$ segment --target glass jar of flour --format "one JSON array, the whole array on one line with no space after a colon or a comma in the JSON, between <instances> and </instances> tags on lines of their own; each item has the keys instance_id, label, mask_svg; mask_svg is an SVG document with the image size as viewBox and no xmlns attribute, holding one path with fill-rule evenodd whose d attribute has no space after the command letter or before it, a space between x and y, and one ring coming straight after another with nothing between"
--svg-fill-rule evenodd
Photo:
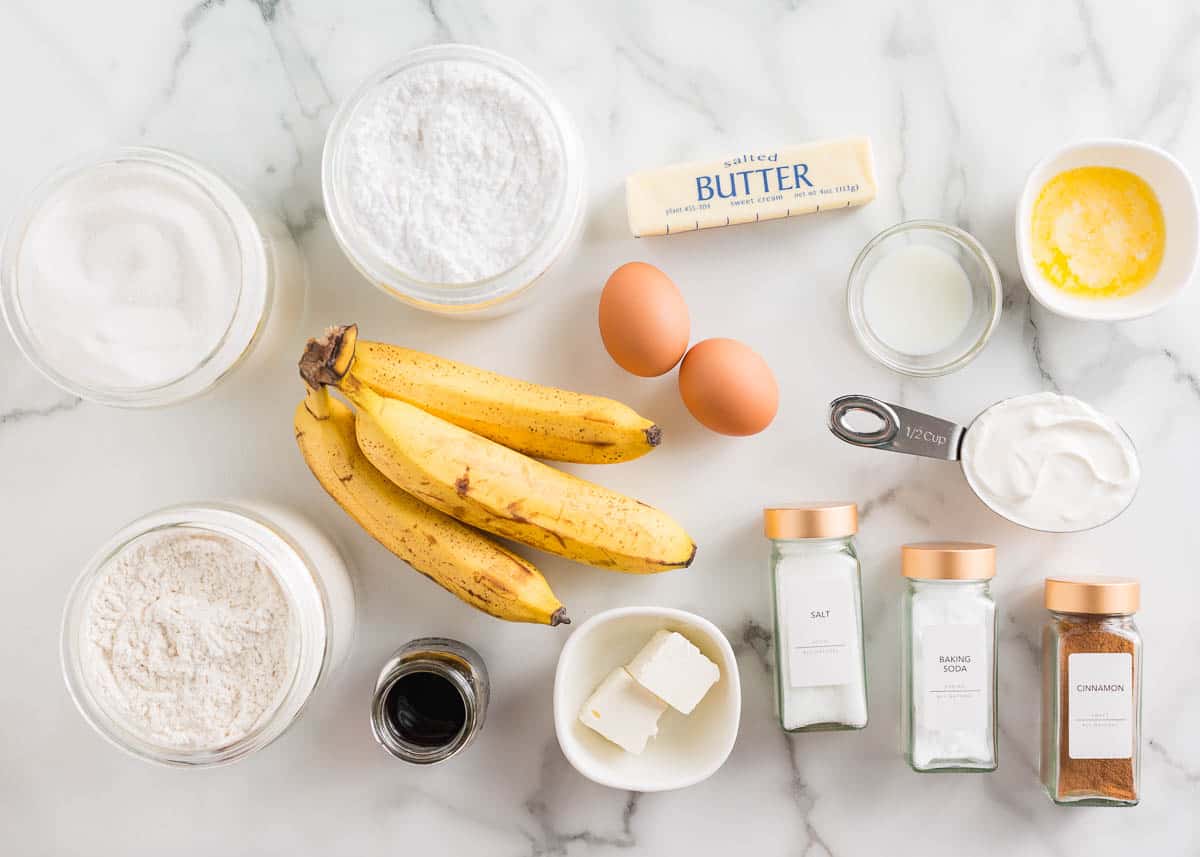
<instances>
[{"instance_id":1,"label":"glass jar of flour","mask_svg":"<svg viewBox=\"0 0 1200 857\"><path fill-rule=\"evenodd\" d=\"M852 502L833 502L764 508L764 532L772 542L771 559L774 599L775 676L780 722L786 731L847 730L865 728L868 719L862 619L861 572L853 541L857 528L857 506Z\"/></svg>"},{"instance_id":2,"label":"glass jar of flour","mask_svg":"<svg viewBox=\"0 0 1200 857\"><path fill-rule=\"evenodd\" d=\"M903 598L902 699L902 726L905 758L916 772L991 771L997 767L996 682L996 612L989 581L995 575L995 546L961 542L904 544L901 553L901 571L908 581Z\"/></svg>"},{"instance_id":3,"label":"glass jar of flour","mask_svg":"<svg viewBox=\"0 0 1200 857\"><path fill-rule=\"evenodd\" d=\"M62 624L61 658L68 689L83 717L110 743L143 760L176 767L207 768L241 760L271 743L291 727L350 651L356 618L356 600L350 570L334 542L307 519L289 508L255 500L178 505L151 513L121 529L93 557L70 590Z\"/></svg>"}]
</instances>

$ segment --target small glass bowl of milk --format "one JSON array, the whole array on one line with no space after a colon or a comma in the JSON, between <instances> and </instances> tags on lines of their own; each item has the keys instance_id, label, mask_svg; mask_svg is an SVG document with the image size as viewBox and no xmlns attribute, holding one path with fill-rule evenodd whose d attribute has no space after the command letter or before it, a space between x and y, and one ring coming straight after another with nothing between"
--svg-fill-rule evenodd
<instances>
[{"instance_id":1,"label":"small glass bowl of milk","mask_svg":"<svg viewBox=\"0 0 1200 857\"><path fill-rule=\"evenodd\" d=\"M124 147L86 156L56 171L33 192L9 228L0 255L0 306L16 343L32 364L57 385L83 399L121 407L148 407L174 404L205 392L253 353L265 356L293 332L303 308L307 283L304 261L285 226L269 212L252 206L218 174L179 153L148 147Z\"/></svg>"},{"instance_id":2,"label":"small glass bowl of milk","mask_svg":"<svg viewBox=\"0 0 1200 857\"><path fill-rule=\"evenodd\" d=\"M888 368L909 376L926 377L947 374L965 365L981 351L998 324L1002 307L1002 282L995 264L983 246L966 231L936 221L915 220L899 223L873 237L858 254L848 277L847 304L850 320L857 339L869 355Z\"/></svg>"}]
</instances>

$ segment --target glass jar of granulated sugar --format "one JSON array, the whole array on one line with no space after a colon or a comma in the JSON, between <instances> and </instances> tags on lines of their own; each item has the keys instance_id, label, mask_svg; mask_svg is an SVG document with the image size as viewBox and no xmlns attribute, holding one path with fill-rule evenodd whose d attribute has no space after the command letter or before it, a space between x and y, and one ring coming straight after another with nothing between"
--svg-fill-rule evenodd
<instances>
[{"instance_id":1,"label":"glass jar of granulated sugar","mask_svg":"<svg viewBox=\"0 0 1200 857\"><path fill-rule=\"evenodd\" d=\"M905 758L917 772L987 772L997 768L996 665L996 607L989 588L995 572L996 550L993 545L959 542L931 542L903 545L901 553L901 572L907 580L902 609L902 728Z\"/></svg>"},{"instance_id":2,"label":"glass jar of granulated sugar","mask_svg":"<svg viewBox=\"0 0 1200 857\"><path fill-rule=\"evenodd\" d=\"M1138 580L1119 576L1046 577L1043 600L1051 615L1042 632L1043 675L1041 778L1049 797L1059 805L1108 806L1134 806L1140 801L1140 768L1142 673L1142 638L1133 618L1139 607L1140 587Z\"/></svg>"},{"instance_id":3,"label":"glass jar of granulated sugar","mask_svg":"<svg viewBox=\"0 0 1200 857\"><path fill-rule=\"evenodd\" d=\"M219 175L183 155L157 148L130 146L88 156L57 171L34 192L7 232L0 258L0 306L16 342L35 367L62 388L84 399L115 406L144 407L174 404L207 391L236 366L278 348L295 331L303 311L307 282L304 262L288 231L276 217L251 206Z\"/></svg>"},{"instance_id":4,"label":"glass jar of granulated sugar","mask_svg":"<svg viewBox=\"0 0 1200 857\"><path fill-rule=\"evenodd\" d=\"M852 502L798 504L764 508L764 532L772 543L770 560L774 595L775 680L780 723L786 731L846 730L865 728L868 720L867 688L863 640L861 571L852 536L857 532L857 506Z\"/></svg>"},{"instance_id":5,"label":"glass jar of granulated sugar","mask_svg":"<svg viewBox=\"0 0 1200 857\"><path fill-rule=\"evenodd\" d=\"M62 622L61 655L67 686L80 712L101 736L122 750L148 761L180 767L209 767L235 762L271 743L292 725L330 674L346 659L353 637L356 611L352 578L337 547L308 521L284 507L258 503L180 505L149 514L116 533L89 562L70 591Z\"/></svg>"},{"instance_id":6,"label":"glass jar of granulated sugar","mask_svg":"<svg viewBox=\"0 0 1200 857\"><path fill-rule=\"evenodd\" d=\"M372 76L342 103L330 127L323 154L322 187L329 224L340 246L362 275L385 292L413 306L447 315L495 315L515 308L520 297L567 254L579 236L585 201L584 153L572 120L542 81L517 62L487 49L452 43L419 49Z\"/></svg>"}]
</instances>

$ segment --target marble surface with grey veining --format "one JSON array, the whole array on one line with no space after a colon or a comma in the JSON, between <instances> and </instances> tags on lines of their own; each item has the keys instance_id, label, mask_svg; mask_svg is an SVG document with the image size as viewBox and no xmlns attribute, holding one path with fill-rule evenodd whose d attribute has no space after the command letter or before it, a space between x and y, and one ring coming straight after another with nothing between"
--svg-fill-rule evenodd
<instances>
[{"instance_id":1,"label":"marble surface with grey veining","mask_svg":"<svg viewBox=\"0 0 1200 857\"><path fill-rule=\"evenodd\" d=\"M702 538L692 569L639 579L544 559L547 575L578 621L612 606L643 603L694 609L725 629L740 657L744 699L740 736L729 762L710 780L683 791L636 796L591 784L568 766L553 737L550 698L554 660L569 630L505 625L477 615L397 562L335 509L306 472L291 440L290 413L301 393L291 348L255 375L235 374L210 395L177 408L135 413L83 403L46 383L0 333L0 851L14 855L605 855L1062 855L1200 855L1200 528L1196 527L1200 421L1200 288L1150 319L1114 325L1067 322L1031 304L1014 260L1012 212L1027 169L1049 150L1076 137L1118 135L1163 145L1200 173L1200 7L1190 0L1149 3L1026 0L998 3L662 0L654 3L115 0L101 3L7 0L0 9L1 217L56 163L103 145L143 142L180 150L218 169L284 218L304 251L313 281L303 334L357 319L370 334L530 379L621 398L664 425L666 444L647 459L587 474L669 510ZM159 769L122 756L95 736L73 709L58 671L58 621L67 586L94 549L125 521L170 502L231 495L292 502L340 537L356 567L362 606L355 652L294 728L269 749L231 768L202 772ZM580 252L551 271L534 307L501 320L461 324L408 311L367 285L339 252L323 215L318 173L324 132L339 101L373 70L418 46L447 41L477 43L516 57L548 81L579 124L590 168L588 215ZM954 465L850 449L825 431L824 405L839 393L866 392L961 421L1002 397L1043 389L1078 395L1119 419L1138 444L1146 474L1134 506L1112 525L1072 537L1034 534L1000 520L973 499ZM1057 809L1037 785L1040 578L1069 570L1140 576L1145 642L1144 803L1134 810ZM899 544L938 536L999 544L1001 767L991 775L915 776L897 752ZM770 601L759 509L768 501L845 496L861 502L871 725L864 732L787 737L776 724L770 693ZM939 218L970 229L993 253L1006 282L999 333L975 363L946 379L907 381L870 362L853 343L844 311L844 278L858 248L882 227L909 217ZM621 180L630 170L731 151L861 132L873 138L881 182L878 201L856 211L660 239L628 237ZM747 340L770 361L782 385L781 413L767 433L744 441L708 435L684 411L671 378L632 379L608 361L593 325L598 291L610 269L635 257L660 265L680 284L691 306L694 340L718 334ZM484 734L463 757L433 770L403 767L374 746L366 721L370 683L389 651L411 637L434 633L460 638L480 649L492 673L495 695Z\"/></svg>"}]
</instances>

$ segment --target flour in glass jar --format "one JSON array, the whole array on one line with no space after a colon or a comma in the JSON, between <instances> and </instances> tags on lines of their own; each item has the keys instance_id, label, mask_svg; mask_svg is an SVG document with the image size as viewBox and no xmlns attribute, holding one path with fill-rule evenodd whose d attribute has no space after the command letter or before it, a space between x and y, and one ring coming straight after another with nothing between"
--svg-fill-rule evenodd
<instances>
[{"instance_id":1,"label":"flour in glass jar","mask_svg":"<svg viewBox=\"0 0 1200 857\"><path fill-rule=\"evenodd\" d=\"M225 747L245 737L277 709L294 671L295 622L291 606L272 571L254 550L229 536L194 528L182 527L146 534L119 552L96 582L84 617L83 674L90 691L116 722L142 740L160 747L200 750Z\"/></svg>"},{"instance_id":2,"label":"flour in glass jar","mask_svg":"<svg viewBox=\"0 0 1200 857\"><path fill-rule=\"evenodd\" d=\"M531 255L557 216L564 196L567 163L564 148L549 110L531 92L504 73L476 62L443 60L402 69L365 96L346 126L344 165L347 214L368 239L378 255L409 278L427 283L459 285L477 282L506 272Z\"/></svg>"}]
</instances>

